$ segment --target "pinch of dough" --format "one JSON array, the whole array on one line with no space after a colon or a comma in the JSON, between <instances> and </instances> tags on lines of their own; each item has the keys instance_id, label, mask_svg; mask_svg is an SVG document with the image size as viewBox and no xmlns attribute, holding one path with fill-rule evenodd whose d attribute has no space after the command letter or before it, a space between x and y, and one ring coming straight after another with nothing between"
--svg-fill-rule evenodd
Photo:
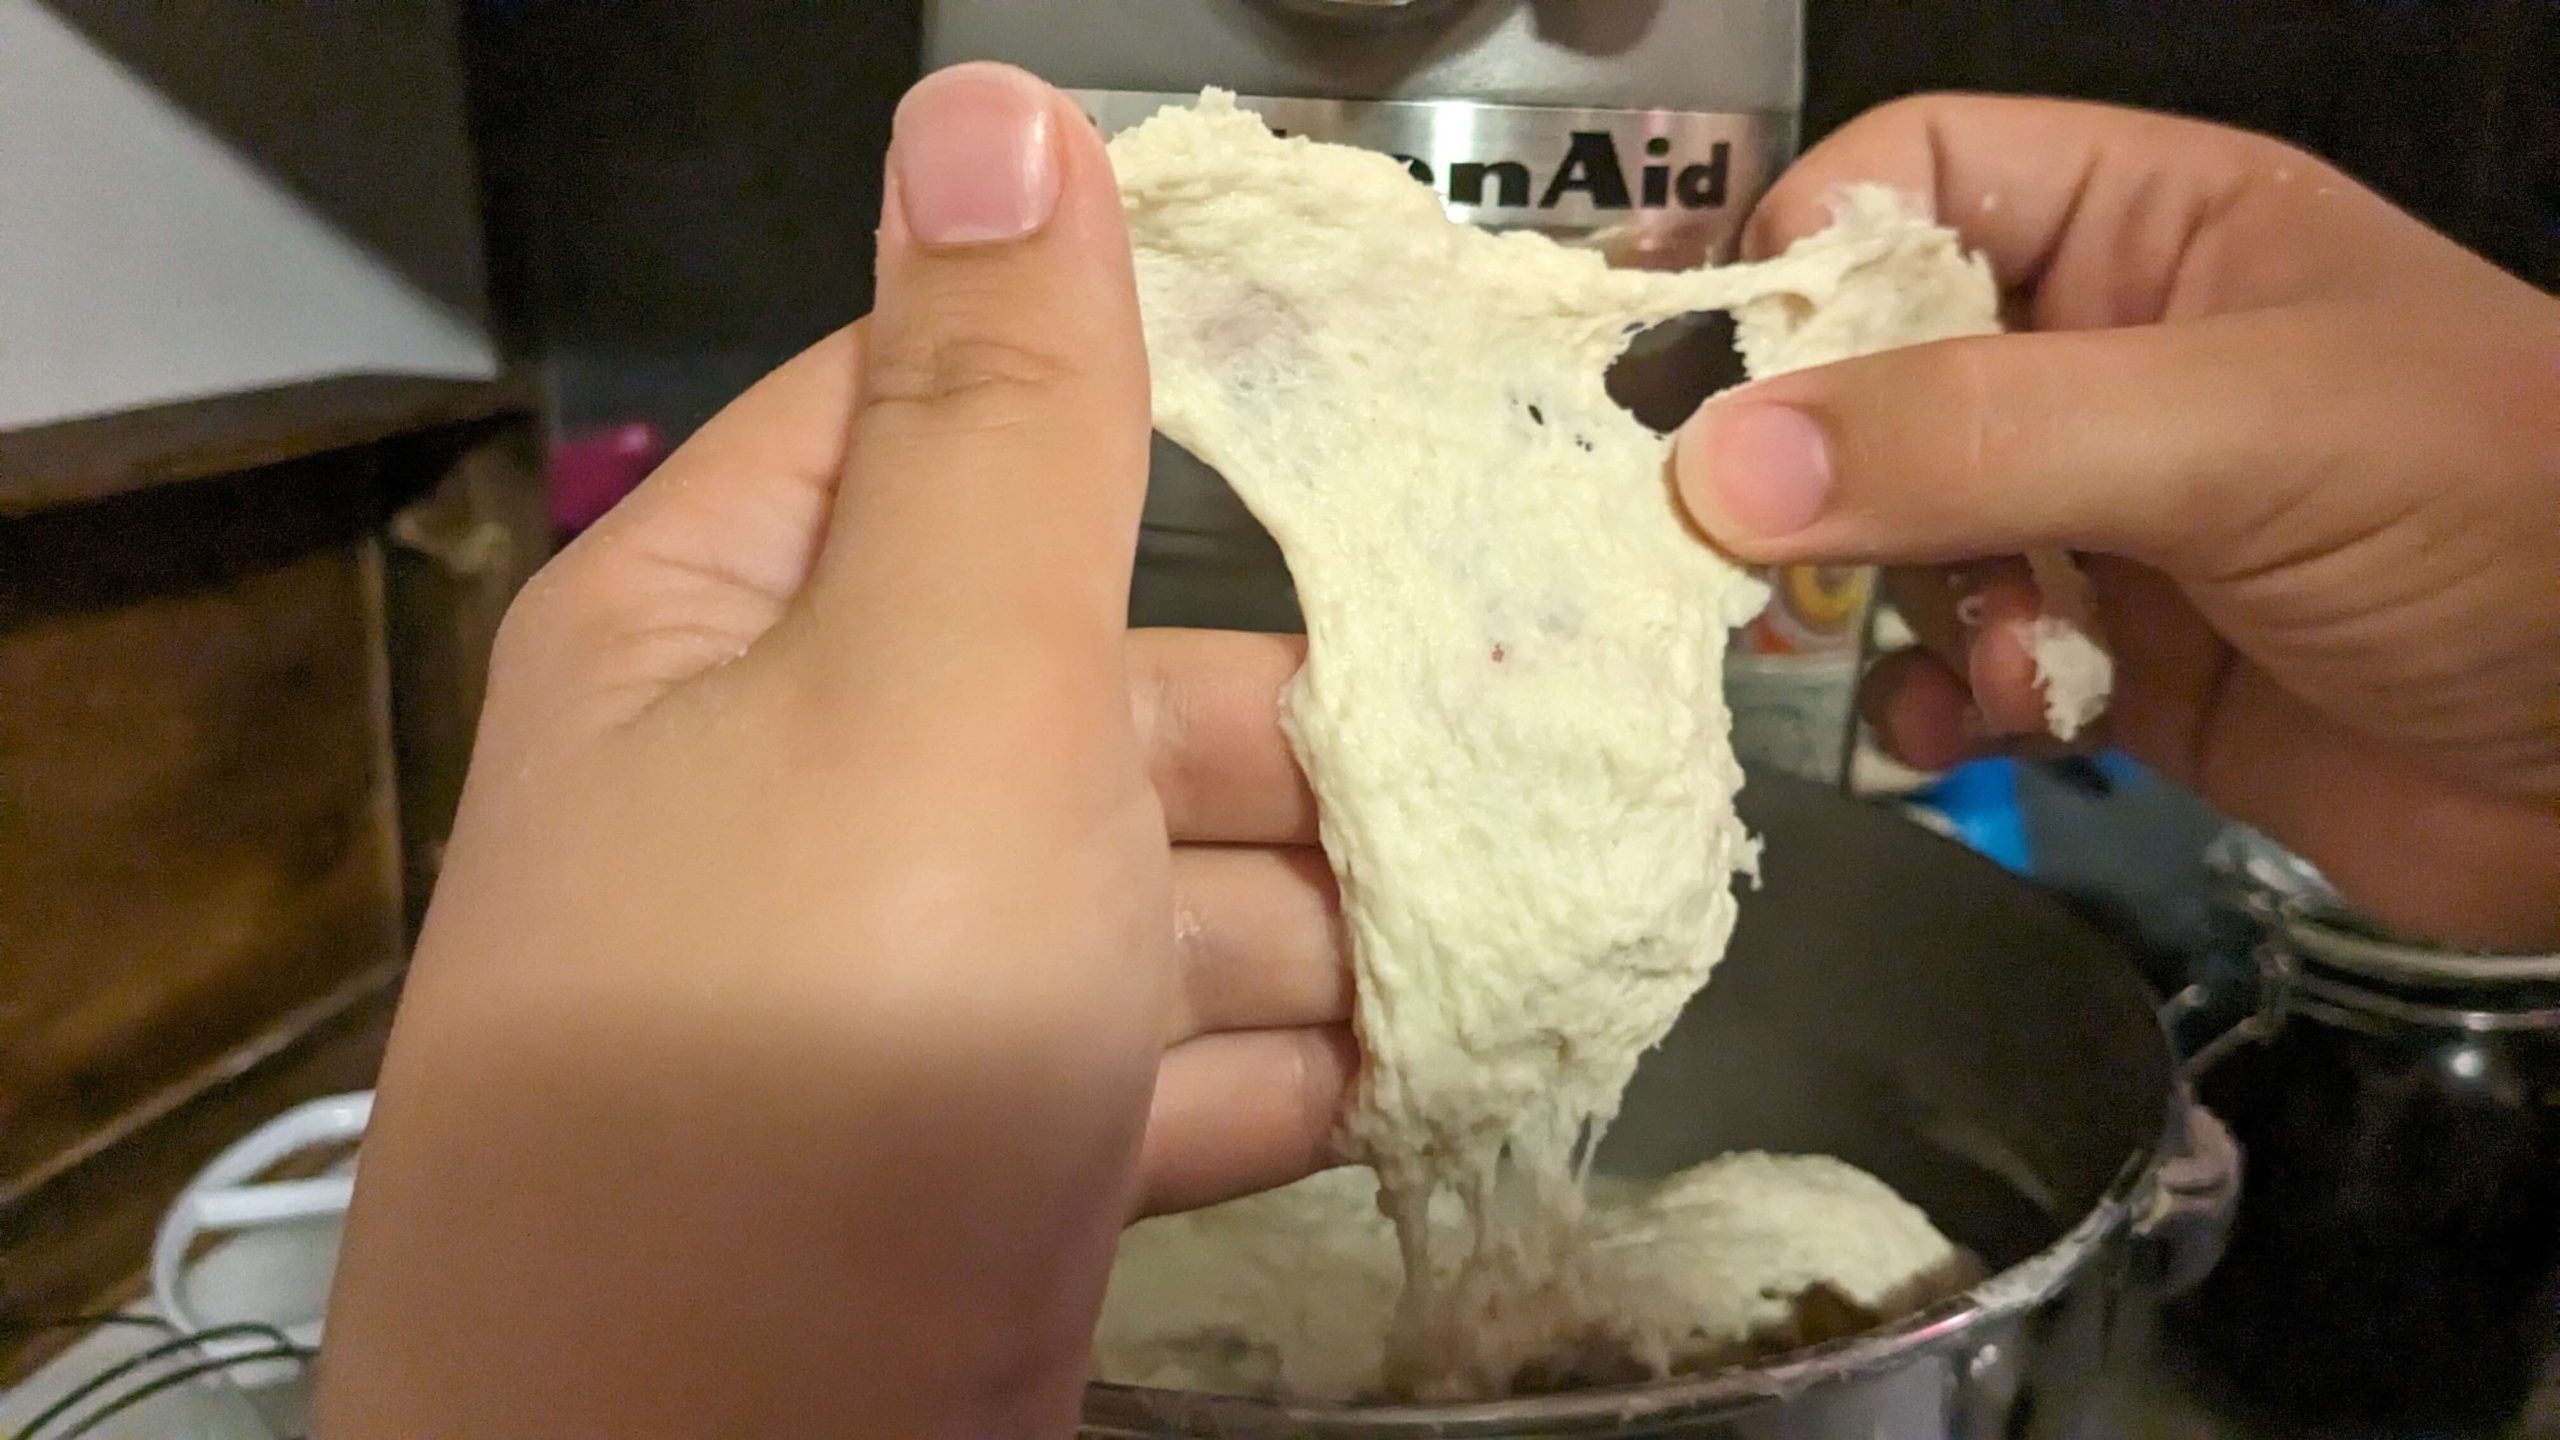
<instances>
[{"instance_id":1,"label":"pinch of dough","mask_svg":"<svg viewBox=\"0 0 2560 1440\"><path fill-rule=\"evenodd\" d=\"M1684 1373L1828 1338L1919 1309L1961 1289L1976 1273L1971 1261L1889 1186L1829 1157L1745 1153L1721 1157L1652 1184L1596 1180L1590 1228L1594 1271L1611 1292L1629 1300ZM1345 1166L1276 1190L1196 1212L1141 1221L1123 1237L1097 1332L1094 1375L1107 1382L1307 1403L1349 1403L1378 1398L1388 1386L1383 1364L1399 1281L1399 1245L1379 1206L1373 1172ZM1465 1223L1452 1199L1434 1206L1434 1225L1454 1243Z\"/></svg>"},{"instance_id":2,"label":"pinch of dough","mask_svg":"<svg viewBox=\"0 0 2560 1440\"><path fill-rule=\"evenodd\" d=\"M1376 1169L1399 1243L1403 1293L1388 1335L1391 1386L1421 1399L1500 1395L1523 1373L1606 1336L1656 1371L1670 1360L1589 1274L1582 1161L1612 1117L1639 1056L1656 1044L1723 954L1736 915L1732 879L1757 859L1732 803L1741 781L1721 685L1726 633L1765 603L1766 589L1694 535L1666 483L1669 443L1611 402L1603 374L1635 332L1685 312L1731 310L1745 369L1759 377L1886 348L1996 329L1996 292L1987 266L1889 190L1844 191L1834 224L1772 261L1676 273L1623 270L1532 233L1495 234L1459 224L1389 156L1270 132L1218 91L1124 131L1110 145L1133 244L1160 431L1221 473L1285 553L1308 629L1309 656L1285 697L1283 723L1312 785L1352 938L1363 1069L1345 1125L1350 1152ZM1437 1234L1426 1216L1445 1193L1465 1223Z\"/></svg>"},{"instance_id":3,"label":"pinch of dough","mask_svg":"<svg viewBox=\"0 0 2560 1440\"><path fill-rule=\"evenodd\" d=\"M2047 726L2052 735L2067 742L2076 739L2106 708L2113 684L2113 659L2092 633L2095 622L2094 593L2086 576L2064 552L2041 549L2025 555L2044 611L2028 622L2024 639L2045 698Z\"/></svg>"}]
</instances>

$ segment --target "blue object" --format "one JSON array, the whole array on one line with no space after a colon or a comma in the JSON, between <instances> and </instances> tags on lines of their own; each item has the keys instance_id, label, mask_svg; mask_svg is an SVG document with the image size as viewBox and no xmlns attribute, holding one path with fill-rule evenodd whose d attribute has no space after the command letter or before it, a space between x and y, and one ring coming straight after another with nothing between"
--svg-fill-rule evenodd
<instances>
[{"instance_id":1,"label":"blue object","mask_svg":"<svg viewBox=\"0 0 2560 1440\"><path fill-rule=\"evenodd\" d=\"M2032 868L2025 818L2020 806L2017 761L2003 757L1970 762L1950 771L1912 797L1912 803L1943 816L1959 840L2015 873L2027 876Z\"/></svg>"}]
</instances>

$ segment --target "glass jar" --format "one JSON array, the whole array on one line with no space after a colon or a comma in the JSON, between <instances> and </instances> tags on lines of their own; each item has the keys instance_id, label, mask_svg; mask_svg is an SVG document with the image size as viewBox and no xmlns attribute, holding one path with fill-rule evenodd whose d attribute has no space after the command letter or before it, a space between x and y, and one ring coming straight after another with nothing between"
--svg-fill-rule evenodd
<instances>
[{"instance_id":1,"label":"glass jar","mask_svg":"<svg viewBox=\"0 0 2560 1440\"><path fill-rule=\"evenodd\" d=\"M2258 921L2248 1018L2210 1048L2199 1095L2228 1125L2243 1150L2242 1204L2223 1263L2171 1316L2170 1332L2207 1388L2234 1411L2275 1430L2366 1436L2494 1433L2511 1424L2550 1378L2560 1344L2560 955L2467 955L2393 939L2326 904L2258 889L2250 905Z\"/></svg>"}]
</instances>

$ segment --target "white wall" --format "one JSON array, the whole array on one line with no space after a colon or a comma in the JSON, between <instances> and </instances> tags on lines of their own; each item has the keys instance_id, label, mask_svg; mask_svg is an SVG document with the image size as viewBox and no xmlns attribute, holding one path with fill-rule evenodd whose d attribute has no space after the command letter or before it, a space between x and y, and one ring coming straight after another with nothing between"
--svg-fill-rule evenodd
<instances>
[{"instance_id":1,"label":"white wall","mask_svg":"<svg viewBox=\"0 0 2560 1440\"><path fill-rule=\"evenodd\" d=\"M484 321L480 243L451 0L371 0L344 6L237 0L183 7L48 0L0 0L0 429L361 369L484 378L498 363Z\"/></svg>"}]
</instances>

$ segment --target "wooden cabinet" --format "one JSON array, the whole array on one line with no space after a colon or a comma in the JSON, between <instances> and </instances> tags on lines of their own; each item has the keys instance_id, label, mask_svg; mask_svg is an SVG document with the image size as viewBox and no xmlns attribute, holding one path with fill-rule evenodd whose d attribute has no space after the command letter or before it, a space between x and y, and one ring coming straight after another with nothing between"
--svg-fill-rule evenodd
<instances>
[{"instance_id":1,"label":"wooden cabinet","mask_svg":"<svg viewBox=\"0 0 2560 1440\"><path fill-rule=\"evenodd\" d=\"M139 1271L150 1227L184 1176L245 1127L306 1096L370 1083L412 923L458 790L489 642L507 599L544 554L544 519L532 409L515 386L354 377L0 435L0 1323L94 1310Z\"/></svg>"}]
</instances>

